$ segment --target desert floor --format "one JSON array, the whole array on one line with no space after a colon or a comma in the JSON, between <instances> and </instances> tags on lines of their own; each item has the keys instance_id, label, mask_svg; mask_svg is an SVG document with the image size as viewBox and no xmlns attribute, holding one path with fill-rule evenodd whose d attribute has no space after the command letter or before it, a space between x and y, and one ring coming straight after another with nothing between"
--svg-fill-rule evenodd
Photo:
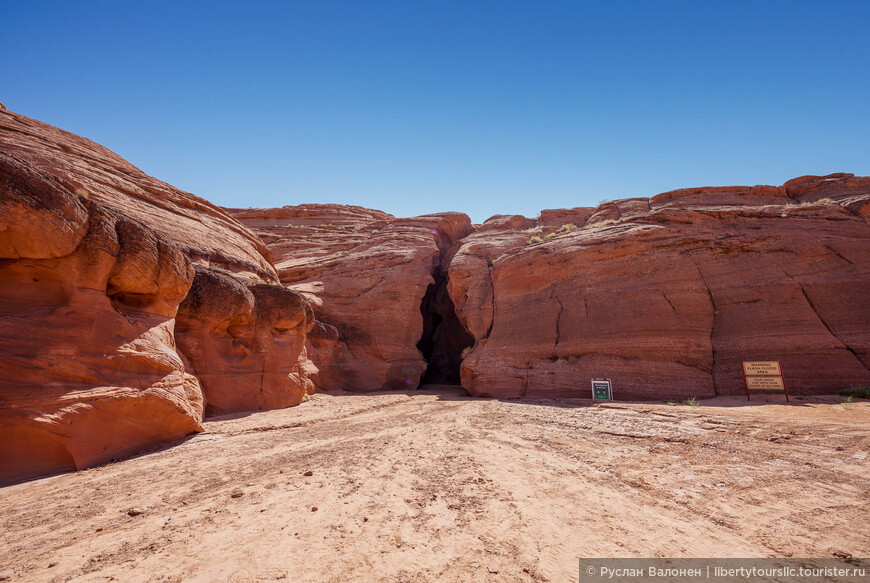
<instances>
[{"instance_id":1,"label":"desert floor","mask_svg":"<svg viewBox=\"0 0 870 583\"><path fill-rule=\"evenodd\" d=\"M701 406L556 400L499 401L469 398L453 390L344 395L317 394L297 408L213 419L205 424L206 432L173 447L114 464L0 488L0 569L17 581L390 581L577 581L579 557L636 556L779 556L830 557L833 552L870 556L870 402L841 403L842 398L809 398L786 405L780 396L703 400ZM145 513L129 517L131 508Z\"/></svg>"}]
</instances>

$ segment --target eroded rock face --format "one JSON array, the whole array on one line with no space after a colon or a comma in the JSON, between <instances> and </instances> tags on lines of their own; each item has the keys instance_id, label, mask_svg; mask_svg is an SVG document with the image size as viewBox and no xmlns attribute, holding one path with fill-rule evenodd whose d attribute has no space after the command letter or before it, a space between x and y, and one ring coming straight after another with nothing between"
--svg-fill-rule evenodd
<instances>
[{"instance_id":1,"label":"eroded rock face","mask_svg":"<svg viewBox=\"0 0 870 583\"><path fill-rule=\"evenodd\" d=\"M447 275L447 290L464 329L473 337L474 350L460 352L462 386L478 396L588 396L591 377L613 378L618 398L681 398L743 393L741 360L782 360L793 393L826 392L868 381L870 313L865 299L870 267L867 220L870 179L841 174L823 177L802 177L780 186L694 188L605 203L596 208L550 209L534 220L515 215L496 215L470 234L467 225L450 214L402 221L378 211L331 205L305 205L266 210L231 211L266 240L276 257L282 281L309 296L324 320L335 327L316 327L308 348L318 366L321 387L361 390L415 386L423 365L412 341L420 337L419 321L441 320L440 309L448 305L431 283ZM423 333L417 348L432 362L455 360L463 332L442 327L440 335ZM420 227L431 228L435 246ZM436 374L432 382L452 380ZM417 315L422 298L424 319Z\"/></svg>"},{"instance_id":2,"label":"eroded rock face","mask_svg":"<svg viewBox=\"0 0 870 583\"><path fill-rule=\"evenodd\" d=\"M234 216L260 236L270 246L282 284L305 294L312 301L318 319L330 327L317 327L310 344L312 357L319 371L316 383L320 388L362 391L416 387L427 365L416 345L424 332L420 304L444 255L453 243L471 231L470 219L464 214L452 213L400 219L379 211L340 205L315 205L311 204L277 209L228 209Z\"/></svg>"},{"instance_id":3,"label":"eroded rock face","mask_svg":"<svg viewBox=\"0 0 870 583\"><path fill-rule=\"evenodd\" d=\"M259 239L220 208L190 193L182 191L146 174L110 150L87 139L25 116L0 109L0 150L57 178L74 191L136 220L178 246L192 262L206 266L211 265L270 283L278 283L268 249Z\"/></svg>"},{"instance_id":4,"label":"eroded rock face","mask_svg":"<svg viewBox=\"0 0 870 583\"><path fill-rule=\"evenodd\" d=\"M464 239L449 263L450 293L465 327L475 336L475 348L462 364L462 386L473 394L484 396L589 396L591 377L611 377L617 398L682 398L744 393L741 360L782 360L789 389L796 393L827 392L870 381L870 228L867 223L870 179L840 174L796 179L780 186L683 189L647 199L631 199L585 208L544 211L535 227L522 229L520 220L501 221Z\"/></svg>"},{"instance_id":5,"label":"eroded rock face","mask_svg":"<svg viewBox=\"0 0 870 583\"><path fill-rule=\"evenodd\" d=\"M187 371L176 349L173 333L177 306L187 292L193 277L193 267L173 241L100 203L77 195L66 183L13 156L0 152L0 435L0 482L61 470L89 467L199 430L203 412L202 394L197 380Z\"/></svg>"},{"instance_id":6,"label":"eroded rock face","mask_svg":"<svg viewBox=\"0 0 870 583\"><path fill-rule=\"evenodd\" d=\"M205 407L202 388L194 373L211 375L204 384L213 392L210 412L251 410L295 404L312 385L307 376L318 372L305 357L305 333L313 324L310 307L299 295L280 287L268 249L257 237L220 208L146 175L104 147L49 125L6 111L0 111L0 434L0 482L93 465L120 458L199 430ZM194 265L233 273L219 280L220 298L233 298L238 283L242 288L240 303L200 302L201 310L185 309L186 343L198 371L177 347L176 312L194 280ZM220 334L211 334L220 323L249 319L239 341L248 344L252 354L242 363L223 356ZM210 331L197 343L198 324Z\"/></svg>"},{"instance_id":7,"label":"eroded rock face","mask_svg":"<svg viewBox=\"0 0 870 583\"><path fill-rule=\"evenodd\" d=\"M789 388L796 393L826 392L870 381L870 228L870 179L845 174L798 178L780 186L693 188L584 208L544 210L538 219L496 215L473 232L467 216L454 212L401 220L379 211L336 205L304 205L278 209L225 211L145 175L100 145L21 116L0 110L0 436L0 482L106 462L199 430L203 415L289 406L315 387L361 391L417 387L428 364L431 382L450 382L459 360L462 386L477 396L588 396L590 377L611 377L617 398L681 398L743 393L741 360L782 360Z\"/></svg>"},{"instance_id":8,"label":"eroded rock face","mask_svg":"<svg viewBox=\"0 0 870 583\"><path fill-rule=\"evenodd\" d=\"M231 275L198 266L190 292L180 307L176 332L180 348L190 361L194 372L201 382L206 399L206 413L212 415L243 411L281 408L298 404L314 387L307 374L311 371L306 351L306 335L316 323L309 302L298 293L277 285L260 284L246 285Z\"/></svg>"}]
</instances>

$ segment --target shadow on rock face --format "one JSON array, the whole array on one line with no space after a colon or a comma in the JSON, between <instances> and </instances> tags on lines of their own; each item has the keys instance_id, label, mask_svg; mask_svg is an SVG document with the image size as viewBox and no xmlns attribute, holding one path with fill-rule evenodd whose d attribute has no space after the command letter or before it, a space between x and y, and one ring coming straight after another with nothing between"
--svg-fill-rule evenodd
<instances>
[{"instance_id":1,"label":"shadow on rock face","mask_svg":"<svg viewBox=\"0 0 870 583\"><path fill-rule=\"evenodd\" d=\"M315 322L310 304L299 294L277 285L259 284L248 286L229 274L197 266L193 284L187 297L179 308L177 334L180 349L189 360L202 385L206 400L206 414L215 415L244 411L280 408L298 404L313 387L308 375L311 365L306 352L306 336Z\"/></svg>"},{"instance_id":2,"label":"shadow on rock face","mask_svg":"<svg viewBox=\"0 0 870 583\"><path fill-rule=\"evenodd\" d=\"M309 357L317 364L310 377L319 390L329 391L342 386L357 386L365 381L361 376L359 368L355 363L355 358L348 349L347 344L342 340L341 335L336 327L318 320L308 335L306 345Z\"/></svg>"},{"instance_id":3,"label":"shadow on rock face","mask_svg":"<svg viewBox=\"0 0 870 583\"><path fill-rule=\"evenodd\" d=\"M0 153L0 435L0 482L103 463L200 430L203 411L202 394L196 379L186 372L173 338L175 312L193 280L193 267L174 244L133 220L76 194L72 187L14 157Z\"/></svg>"}]
</instances>

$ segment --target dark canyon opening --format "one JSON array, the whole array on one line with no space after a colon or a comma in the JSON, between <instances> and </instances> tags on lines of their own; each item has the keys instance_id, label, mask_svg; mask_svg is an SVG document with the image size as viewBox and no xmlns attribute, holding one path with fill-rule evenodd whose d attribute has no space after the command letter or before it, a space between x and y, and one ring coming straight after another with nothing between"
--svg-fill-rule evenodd
<instances>
[{"instance_id":1,"label":"dark canyon opening","mask_svg":"<svg viewBox=\"0 0 870 583\"><path fill-rule=\"evenodd\" d=\"M454 305L448 294L447 287L448 280L439 265L433 274L434 282L429 285L422 301L420 309L423 319L423 334L417 346L427 363L427 368L420 380L420 385L460 385L460 366L463 350L474 345L474 338L467 332L456 314Z\"/></svg>"}]
</instances>

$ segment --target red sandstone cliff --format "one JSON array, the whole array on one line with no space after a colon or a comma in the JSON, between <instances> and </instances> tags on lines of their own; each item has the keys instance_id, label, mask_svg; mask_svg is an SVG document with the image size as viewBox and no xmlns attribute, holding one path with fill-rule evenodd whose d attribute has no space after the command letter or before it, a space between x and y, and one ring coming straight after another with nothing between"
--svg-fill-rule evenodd
<instances>
[{"instance_id":1,"label":"red sandstone cliff","mask_svg":"<svg viewBox=\"0 0 870 583\"><path fill-rule=\"evenodd\" d=\"M588 396L591 377L611 377L617 398L672 398L742 393L741 360L782 360L788 385L794 393L827 392L870 381L870 231L870 179L841 174L824 177L804 177L776 186L683 189L652 197L610 202L599 207L543 211L539 220L497 217L460 242L449 264L450 292L462 321L475 338L475 348L462 363L462 386L474 395L507 397L530 396Z\"/></svg>"},{"instance_id":2,"label":"red sandstone cliff","mask_svg":"<svg viewBox=\"0 0 870 583\"><path fill-rule=\"evenodd\" d=\"M293 291L263 282L278 282L268 250L256 236L217 207L148 176L100 145L45 124L4 110L0 112L0 435L0 482L103 463L200 430L204 411L215 413L286 406L298 403L311 385L305 349L306 334L315 323L307 300Z\"/></svg>"},{"instance_id":3,"label":"red sandstone cliff","mask_svg":"<svg viewBox=\"0 0 870 583\"><path fill-rule=\"evenodd\" d=\"M60 180L21 161L0 152L0 292L0 435L0 482L52 471L86 467L122 457L140 449L199 430L203 411L203 392L177 352L173 333L175 312L193 280L193 267L173 242L130 218L69 190Z\"/></svg>"},{"instance_id":4,"label":"red sandstone cliff","mask_svg":"<svg viewBox=\"0 0 870 583\"><path fill-rule=\"evenodd\" d=\"M5 110L0 110L0 150L61 180L66 188L87 199L98 202L127 216L133 217L147 227L177 243L181 250L195 263L205 265L212 264L236 273L256 277L268 282L278 282L268 250L260 240L220 208L190 193L182 191L146 174L110 150L85 138L31 118Z\"/></svg>"},{"instance_id":5,"label":"red sandstone cliff","mask_svg":"<svg viewBox=\"0 0 870 583\"><path fill-rule=\"evenodd\" d=\"M595 208L545 210L538 218L496 215L475 230L461 212L400 219L379 211L339 205L303 205L278 209L224 210L148 176L99 145L29 118L0 110L0 433L0 482L105 462L198 430L203 414L281 407L298 403L314 386L362 391L416 387L419 383L460 382L471 394L483 396L588 396L590 377L611 377L617 398L672 398L742 393L741 360L781 360L792 392L827 392L870 381L870 203L870 179L845 174L794 179L782 186L699 188L607 203Z\"/></svg>"},{"instance_id":6,"label":"red sandstone cliff","mask_svg":"<svg viewBox=\"0 0 870 583\"><path fill-rule=\"evenodd\" d=\"M365 391L416 387L427 366L417 346L423 333L422 301L445 252L453 243L471 232L470 219L459 212L400 219L379 211L350 206L309 204L275 209L227 209L230 213L255 232L270 246L282 284L308 295L314 305L317 318L325 324L313 331L310 346L312 360L319 370L315 382L321 388Z\"/></svg>"},{"instance_id":7,"label":"red sandstone cliff","mask_svg":"<svg viewBox=\"0 0 870 583\"><path fill-rule=\"evenodd\" d=\"M308 348L321 372L318 382L322 387L367 390L416 385L422 366L442 368L441 360L461 359L461 384L473 394L484 396L588 396L591 377L612 377L619 398L675 398L743 392L740 360L783 359L787 381L795 393L827 392L870 381L870 308L865 298L870 282L870 231L867 224L870 179L840 174L796 179L780 186L694 188L602 204L598 208L549 209L536 218L496 215L472 232L452 214L428 217L424 228L373 210L335 205L304 205L279 209L229 211L261 235L274 253L283 283L311 295L321 319L335 327L317 326ZM432 304L455 311L463 325L430 325L424 315ZM427 283L446 279L448 293L423 294ZM426 353L428 364L421 361L418 349ZM449 231L440 221L451 218Z\"/></svg>"}]
</instances>

